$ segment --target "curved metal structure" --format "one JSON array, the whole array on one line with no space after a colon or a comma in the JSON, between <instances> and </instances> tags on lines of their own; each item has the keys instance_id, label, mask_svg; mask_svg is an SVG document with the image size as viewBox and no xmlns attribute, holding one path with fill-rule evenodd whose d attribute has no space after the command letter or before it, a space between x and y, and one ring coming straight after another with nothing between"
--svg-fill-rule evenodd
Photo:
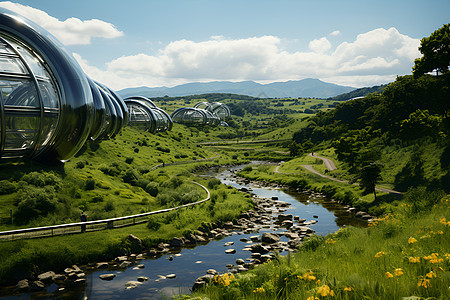
<instances>
[{"instance_id":1,"label":"curved metal structure","mask_svg":"<svg viewBox=\"0 0 450 300\"><path fill-rule=\"evenodd\" d=\"M220 124L220 120L218 116L211 112L204 109L198 108L184 107L186 108L180 108L174 111L171 116L172 120L177 123L183 124L189 126L216 126Z\"/></svg>"},{"instance_id":2,"label":"curved metal structure","mask_svg":"<svg viewBox=\"0 0 450 300\"><path fill-rule=\"evenodd\" d=\"M124 101L129 111L129 119L128 126L135 126L140 129L148 131L152 133L164 131L171 131L173 124L171 117L163 110L159 108L149 99L145 97L137 96L133 96L125 99Z\"/></svg>"},{"instance_id":3,"label":"curved metal structure","mask_svg":"<svg viewBox=\"0 0 450 300\"><path fill-rule=\"evenodd\" d=\"M218 116L221 120L225 120L231 116L231 114L230 110L227 105L224 104L219 102L211 102L213 103L205 102L200 102L196 104L195 103L194 108L206 109L204 110L206 110L213 113Z\"/></svg>"},{"instance_id":4,"label":"curved metal structure","mask_svg":"<svg viewBox=\"0 0 450 300\"><path fill-rule=\"evenodd\" d=\"M88 138L96 139L115 135L127 123L128 111L126 106L119 96L106 87L94 82L87 77L76 61L62 45L43 28L13 12L0 8L0 158L16 158L25 157L38 159L43 161L66 160L73 156L84 144Z\"/></svg>"}]
</instances>

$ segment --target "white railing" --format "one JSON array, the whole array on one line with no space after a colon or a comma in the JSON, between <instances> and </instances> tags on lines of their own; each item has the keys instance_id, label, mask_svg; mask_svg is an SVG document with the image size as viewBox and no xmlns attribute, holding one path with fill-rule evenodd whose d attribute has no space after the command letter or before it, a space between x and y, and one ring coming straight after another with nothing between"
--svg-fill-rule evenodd
<instances>
[{"instance_id":1,"label":"white railing","mask_svg":"<svg viewBox=\"0 0 450 300\"><path fill-rule=\"evenodd\" d=\"M210 192L206 187L196 182L191 182L198 185L204 189L207 193L207 197L204 199L196 202L190 203L175 207L133 215L107 219L83 222L64 224L49 226L30 228L19 229L0 232L0 241L13 240L27 238L61 235L68 234L81 233L84 231L93 231L116 228L138 224L142 223L147 221L147 217L151 215L159 214L199 204L204 202L210 199Z\"/></svg>"}]
</instances>

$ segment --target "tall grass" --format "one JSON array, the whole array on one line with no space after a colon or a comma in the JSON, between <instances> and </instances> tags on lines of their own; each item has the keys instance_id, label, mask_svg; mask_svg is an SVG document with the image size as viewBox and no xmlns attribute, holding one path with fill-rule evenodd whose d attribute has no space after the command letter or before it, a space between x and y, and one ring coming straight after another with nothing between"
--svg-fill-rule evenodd
<instances>
[{"instance_id":1,"label":"tall grass","mask_svg":"<svg viewBox=\"0 0 450 300\"><path fill-rule=\"evenodd\" d=\"M201 292L190 297L194 298L198 296L213 299L404 299L428 298L439 299L448 299L450 279L449 269L450 263L450 229L449 214L450 196L443 198L430 209L418 215L411 210L410 204L402 203L396 212L388 215L368 228L346 228L325 237L314 237L304 243L297 254L284 257L277 256L275 260L258 267L254 271L236 276L229 286L218 284L212 284Z\"/></svg>"}]
</instances>

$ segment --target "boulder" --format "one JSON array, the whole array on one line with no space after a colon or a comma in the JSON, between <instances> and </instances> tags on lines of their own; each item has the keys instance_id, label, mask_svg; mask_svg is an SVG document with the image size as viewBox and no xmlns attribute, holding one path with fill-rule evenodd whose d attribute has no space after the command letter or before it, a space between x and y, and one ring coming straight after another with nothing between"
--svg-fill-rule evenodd
<instances>
[{"instance_id":1,"label":"boulder","mask_svg":"<svg viewBox=\"0 0 450 300\"><path fill-rule=\"evenodd\" d=\"M244 265L245 261L244 260L239 258L240 259L236 259L236 264L239 265Z\"/></svg>"},{"instance_id":2,"label":"boulder","mask_svg":"<svg viewBox=\"0 0 450 300\"><path fill-rule=\"evenodd\" d=\"M127 261L123 261L119 266L119 268L125 268L129 267L132 263L133 262Z\"/></svg>"},{"instance_id":3,"label":"boulder","mask_svg":"<svg viewBox=\"0 0 450 300\"><path fill-rule=\"evenodd\" d=\"M219 273L214 269L208 269L206 272L207 274L212 275L216 275Z\"/></svg>"},{"instance_id":4,"label":"boulder","mask_svg":"<svg viewBox=\"0 0 450 300\"><path fill-rule=\"evenodd\" d=\"M167 279L172 279L176 278L176 274L169 274L167 275L166 276Z\"/></svg>"},{"instance_id":5,"label":"boulder","mask_svg":"<svg viewBox=\"0 0 450 300\"><path fill-rule=\"evenodd\" d=\"M264 243L271 244L276 243L280 241L280 238L277 234L266 232L265 231L262 235L261 241Z\"/></svg>"},{"instance_id":6,"label":"boulder","mask_svg":"<svg viewBox=\"0 0 450 300\"><path fill-rule=\"evenodd\" d=\"M268 248L264 246L261 244L254 244L250 246L251 250L249 250L253 253L259 253L264 254L269 252Z\"/></svg>"},{"instance_id":7,"label":"boulder","mask_svg":"<svg viewBox=\"0 0 450 300\"><path fill-rule=\"evenodd\" d=\"M22 279L24 280L20 280L16 285L16 289L23 292L28 291L30 289L30 285L28 279Z\"/></svg>"},{"instance_id":8,"label":"boulder","mask_svg":"<svg viewBox=\"0 0 450 300\"><path fill-rule=\"evenodd\" d=\"M225 250L225 253L228 254L232 254L236 253L236 250L234 249L229 249Z\"/></svg>"},{"instance_id":9,"label":"boulder","mask_svg":"<svg viewBox=\"0 0 450 300\"><path fill-rule=\"evenodd\" d=\"M98 277L103 280L109 281L115 278L117 276L114 274L103 274Z\"/></svg>"},{"instance_id":10,"label":"boulder","mask_svg":"<svg viewBox=\"0 0 450 300\"><path fill-rule=\"evenodd\" d=\"M109 266L110 265L106 262L100 262L102 263L97 263L96 266L97 269L107 269Z\"/></svg>"},{"instance_id":11,"label":"boulder","mask_svg":"<svg viewBox=\"0 0 450 300\"><path fill-rule=\"evenodd\" d=\"M129 281L126 283L125 284L126 289L132 289L137 287L142 284L141 282L137 281Z\"/></svg>"},{"instance_id":12,"label":"boulder","mask_svg":"<svg viewBox=\"0 0 450 300\"><path fill-rule=\"evenodd\" d=\"M37 279L40 281L45 282L43 283L48 283L52 281L55 274L53 271L49 271L38 275Z\"/></svg>"},{"instance_id":13,"label":"boulder","mask_svg":"<svg viewBox=\"0 0 450 300\"><path fill-rule=\"evenodd\" d=\"M282 223L282 222L287 220L292 221L293 217L292 214L284 215L286 214L281 214L277 216L278 222L281 223Z\"/></svg>"},{"instance_id":14,"label":"boulder","mask_svg":"<svg viewBox=\"0 0 450 300\"><path fill-rule=\"evenodd\" d=\"M132 234L130 234L126 239L126 243L129 244L129 248L132 254L133 253L139 253L143 251L144 249L142 242L140 239Z\"/></svg>"},{"instance_id":15,"label":"boulder","mask_svg":"<svg viewBox=\"0 0 450 300\"><path fill-rule=\"evenodd\" d=\"M136 279L140 282L148 281L148 277L142 276L141 276Z\"/></svg>"},{"instance_id":16,"label":"boulder","mask_svg":"<svg viewBox=\"0 0 450 300\"><path fill-rule=\"evenodd\" d=\"M41 291L45 289L45 284L41 281L38 280L33 282L32 283L30 287L31 291Z\"/></svg>"},{"instance_id":17,"label":"boulder","mask_svg":"<svg viewBox=\"0 0 450 300\"><path fill-rule=\"evenodd\" d=\"M172 247L179 248L184 246L185 244L184 240L180 238L174 237L170 242L170 246Z\"/></svg>"}]
</instances>

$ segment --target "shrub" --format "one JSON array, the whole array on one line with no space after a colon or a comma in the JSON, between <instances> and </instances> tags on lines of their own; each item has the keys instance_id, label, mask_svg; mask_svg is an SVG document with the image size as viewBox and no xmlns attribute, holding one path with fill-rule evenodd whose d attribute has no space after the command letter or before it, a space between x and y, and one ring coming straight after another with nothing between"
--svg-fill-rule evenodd
<instances>
[{"instance_id":1,"label":"shrub","mask_svg":"<svg viewBox=\"0 0 450 300\"><path fill-rule=\"evenodd\" d=\"M0 195L9 194L14 193L16 190L16 186L14 183L10 182L7 180L1 180L0 183Z\"/></svg>"},{"instance_id":2,"label":"shrub","mask_svg":"<svg viewBox=\"0 0 450 300\"><path fill-rule=\"evenodd\" d=\"M215 178L210 178L212 179L208 180L207 186L209 189L213 189L220 185L221 183L221 181L219 179Z\"/></svg>"},{"instance_id":3,"label":"shrub","mask_svg":"<svg viewBox=\"0 0 450 300\"><path fill-rule=\"evenodd\" d=\"M440 200L445 194L442 190L432 191L428 191L425 186L420 186L416 188L410 188L405 195L406 201L412 204L411 209L411 214L416 214L427 211L440 201Z\"/></svg>"},{"instance_id":4,"label":"shrub","mask_svg":"<svg viewBox=\"0 0 450 300\"><path fill-rule=\"evenodd\" d=\"M44 216L55 211L57 205L57 201L54 196L54 188L27 188L20 192L17 198L17 209L14 215L15 222L19 224L25 224L34 219L40 216Z\"/></svg>"},{"instance_id":5,"label":"shrub","mask_svg":"<svg viewBox=\"0 0 450 300\"><path fill-rule=\"evenodd\" d=\"M127 157L125 160L125 161L127 164L131 164L133 162L134 158L132 157Z\"/></svg>"},{"instance_id":6,"label":"shrub","mask_svg":"<svg viewBox=\"0 0 450 300\"><path fill-rule=\"evenodd\" d=\"M108 200L105 204L104 206L104 210L107 212L113 211L115 209L114 202L112 200Z\"/></svg>"},{"instance_id":7,"label":"shrub","mask_svg":"<svg viewBox=\"0 0 450 300\"><path fill-rule=\"evenodd\" d=\"M85 182L85 189L86 191L90 190L94 190L95 189L95 185L96 183L94 179L92 178L88 178Z\"/></svg>"},{"instance_id":8,"label":"shrub","mask_svg":"<svg viewBox=\"0 0 450 300\"><path fill-rule=\"evenodd\" d=\"M75 167L78 169L81 169L85 167L85 163L82 161L78 161L80 162L77 162Z\"/></svg>"},{"instance_id":9,"label":"shrub","mask_svg":"<svg viewBox=\"0 0 450 300\"><path fill-rule=\"evenodd\" d=\"M158 183L154 182L149 182L145 188L145 191L152 196L155 197L157 196L159 191L159 187Z\"/></svg>"},{"instance_id":10,"label":"shrub","mask_svg":"<svg viewBox=\"0 0 450 300\"><path fill-rule=\"evenodd\" d=\"M244 172L251 172L253 170L252 166L246 165L248 166L246 166L241 170Z\"/></svg>"}]
</instances>

